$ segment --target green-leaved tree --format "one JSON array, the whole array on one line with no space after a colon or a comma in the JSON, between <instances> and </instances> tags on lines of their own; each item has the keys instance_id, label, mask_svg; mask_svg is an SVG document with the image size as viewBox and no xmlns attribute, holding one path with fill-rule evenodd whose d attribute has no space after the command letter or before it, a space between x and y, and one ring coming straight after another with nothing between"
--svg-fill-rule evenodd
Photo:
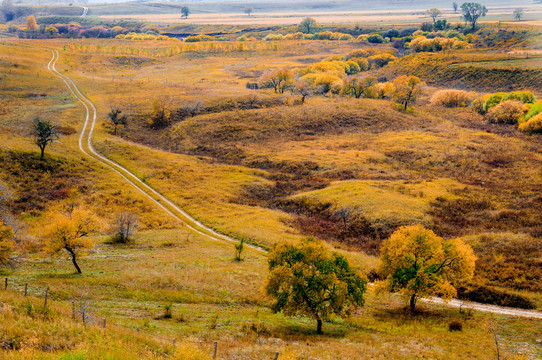
<instances>
[{"instance_id":1,"label":"green-leaved tree","mask_svg":"<svg viewBox=\"0 0 542 360\"><path fill-rule=\"evenodd\" d=\"M468 22L470 22L473 30L476 29L477 22L480 17L486 16L487 12L488 11L486 7L478 3L470 2L466 2L461 5L461 9L464 19Z\"/></svg>"},{"instance_id":2,"label":"green-leaved tree","mask_svg":"<svg viewBox=\"0 0 542 360\"><path fill-rule=\"evenodd\" d=\"M59 135L57 128L50 120L45 120L38 117L34 118L33 131L33 135L35 140L35 144L40 148L40 159L43 160L46 147L57 139Z\"/></svg>"},{"instance_id":3,"label":"green-leaved tree","mask_svg":"<svg viewBox=\"0 0 542 360\"><path fill-rule=\"evenodd\" d=\"M363 294L366 290L367 279L352 269L343 256L336 253L330 253L322 242L310 238L305 240L299 245L281 242L275 245L269 254L268 260L270 273L264 288L267 294L274 298L272 309L276 312L283 311L287 316L303 315L311 317L317 321L317 333L321 335L323 321L333 314L346 317L349 306L362 306L364 302Z\"/></svg>"}]
</instances>

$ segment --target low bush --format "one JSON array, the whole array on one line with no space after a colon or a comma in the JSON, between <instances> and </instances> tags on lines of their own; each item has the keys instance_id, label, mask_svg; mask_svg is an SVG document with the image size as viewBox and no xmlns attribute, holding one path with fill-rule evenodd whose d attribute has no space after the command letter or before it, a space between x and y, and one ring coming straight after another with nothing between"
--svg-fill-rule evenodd
<instances>
[{"instance_id":1,"label":"low bush","mask_svg":"<svg viewBox=\"0 0 542 360\"><path fill-rule=\"evenodd\" d=\"M536 306L533 301L523 296L512 294L506 292L495 288L481 285L471 285L464 287L459 287L457 290L457 296L459 299L472 301L489 304L526 309L536 309Z\"/></svg>"},{"instance_id":2,"label":"low bush","mask_svg":"<svg viewBox=\"0 0 542 360\"><path fill-rule=\"evenodd\" d=\"M474 94L463 90L440 90L433 95L431 99L431 106L457 107L464 107L468 106L471 102Z\"/></svg>"},{"instance_id":3,"label":"low bush","mask_svg":"<svg viewBox=\"0 0 542 360\"><path fill-rule=\"evenodd\" d=\"M530 118L528 121L524 122L519 125L519 130L524 132L531 133L535 133L542 134L542 113L539 113L539 114L535 116Z\"/></svg>"},{"instance_id":4,"label":"low bush","mask_svg":"<svg viewBox=\"0 0 542 360\"><path fill-rule=\"evenodd\" d=\"M453 321L448 324L449 331L462 331L462 323L458 321Z\"/></svg>"},{"instance_id":5,"label":"low bush","mask_svg":"<svg viewBox=\"0 0 542 360\"><path fill-rule=\"evenodd\" d=\"M484 115L486 112L484 105L491 95L487 94L485 94L478 97L472 101L471 106L474 111L482 115Z\"/></svg>"},{"instance_id":6,"label":"low bush","mask_svg":"<svg viewBox=\"0 0 542 360\"><path fill-rule=\"evenodd\" d=\"M542 100L540 100L532 105L528 112L525 116L525 120L527 121L533 117L541 113L542 113Z\"/></svg>"},{"instance_id":7,"label":"low bush","mask_svg":"<svg viewBox=\"0 0 542 360\"><path fill-rule=\"evenodd\" d=\"M371 34L373 35L369 35L366 39L367 42L372 43L383 43L386 41L381 35L377 34Z\"/></svg>"},{"instance_id":8,"label":"low bush","mask_svg":"<svg viewBox=\"0 0 542 360\"><path fill-rule=\"evenodd\" d=\"M514 91L509 93L501 92L496 93L489 96L484 104L484 111L489 111L492 107L496 106L502 102L508 100L515 100L520 101L523 103L533 103L536 101L536 97L534 95L531 91Z\"/></svg>"},{"instance_id":9,"label":"low bush","mask_svg":"<svg viewBox=\"0 0 542 360\"><path fill-rule=\"evenodd\" d=\"M518 123L519 119L524 115L525 111L525 106L523 102L516 100L506 100L501 102L497 105L490 108L486 115L487 119L492 123L501 124L514 124Z\"/></svg>"}]
</instances>

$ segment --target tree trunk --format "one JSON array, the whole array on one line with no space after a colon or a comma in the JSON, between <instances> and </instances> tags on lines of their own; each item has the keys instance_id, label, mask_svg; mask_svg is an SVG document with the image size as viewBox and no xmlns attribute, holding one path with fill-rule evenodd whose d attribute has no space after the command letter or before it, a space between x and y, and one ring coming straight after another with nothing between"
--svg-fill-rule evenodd
<instances>
[{"instance_id":1,"label":"tree trunk","mask_svg":"<svg viewBox=\"0 0 542 360\"><path fill-rule=\"evenodd\" d=\"M45 159L44 158L44 155L45 147L40 147L41 152L40 159L41 160Z\"/></svg>"},{"instance_id":2,"label":"tree trunk","mask_svg":"<svg viewBox=\"0 0 542 360\"><path fill-rule=\"evenodd\" d=\"M70 249L66 249L70 254L72 258L72 262L76 269L79 274L83 273L82 272L80 268L77 263L76 259L76 255L74 251Z\"/></svg>"},{"instance_id":3,"label":"tree trunk","mask_svg":"<svg viewBox=\"0 0 542 360\"><path fill-rule=\"evenodd\" d=\"M414 312L416 303L416 294L413 294L410 299L410 309L413 313Z\"/></svg>"},{"instance_id":4,"label":"tree trunk","mask_svg":"<svg viewBox=\"0 0 542 360\"><path fill-rule=\"evenodd\" d=\"M323 333L322 330L322 320L318 318L317 321L317 334L321 334Z\"/></svg>"}]
</instances>

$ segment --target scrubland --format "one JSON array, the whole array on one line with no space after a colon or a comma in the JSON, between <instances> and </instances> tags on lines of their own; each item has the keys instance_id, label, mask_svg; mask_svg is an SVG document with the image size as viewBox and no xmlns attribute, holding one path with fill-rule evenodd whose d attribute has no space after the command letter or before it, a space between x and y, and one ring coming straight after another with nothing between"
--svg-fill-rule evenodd
<instances>
[{"instance_id":1,"label":"scrubland","mask_svg":"<svg viewBox=\"0 0 542 360\"><path fill-rule=\"evenodd\" d=\"M266 248L282 240L296 242L309 235L326 240L330 247L346 255L356 269L369 273L376 268L379 245L397 226L421 223L445 238L460 237L473 247L478 258L474 280L459 292L480 288L508 304L541 309L541 180L542 145L540 135L523 133L514 125L493 124L469 107L447 108L431 104L431 95L439 89L461 87L481 93L525 89L541 95L539 63L514 55L471 49L408 55L368 73L389 80L400 74L416 74L429 84L411 110L401 111L386 99L352 98L340 94L312 95L302 105L299 95L288 92L277 94L271 89L247 90L265 70L284 68L296 70L333 56L343 56L359 48L375 47L351 41L276 41L185 43L106 39L57 39L38 42L11 39L1 42L0 179L10 190L10 209L20 220L21 259L17 267L1 272L11 280L7 291L0 291L2 325L0 346L6 358L161 358L204 359L210 357L214 340L219 342L219 358L268 359L278 351L281 359L327 358L495 358L495 338L504 358L540 358L540 320L501 316L424 304L420 314L405 313L401 297L368 294L366 305L346 319L332 318L324 327L325 335L314 335L310 320L272 314L261 288L267 273L266 256L247 249L244 262L233 262L233 245L213 242L176 223L114 174L78 152L77 141L83 118L81 109L59 80L46 71L52 48L61 51L57 69L71 77L99 109L94 148L124 166L209 227ZM101 228L93 237L98 246L81 261L83 275L76 275L67 259L43 257L39 251L40 231L47 223L47 211L60 211L81 204L100 217ZM27 130L36 113L60 123L62 137L48 149L46 160L41 162ZM141 226L133 244L115 245L109 243L107 220L126 208L138 214ZM94 319L107 318L106 330L71 319L71 300L88 302ZM173 114L167 126L157 127L149 123L157 99ZM130 118L116 137L105 114L117 106ZM49 288L52 303L43 311L43 290ZM460 320L464 330L451 332L447 325ZM31 287L29 299L22 296L25 282ZM173 318L163 317L170 305ZM390 45L376 46L390 52Z\"/></svg>"}]
</instances>

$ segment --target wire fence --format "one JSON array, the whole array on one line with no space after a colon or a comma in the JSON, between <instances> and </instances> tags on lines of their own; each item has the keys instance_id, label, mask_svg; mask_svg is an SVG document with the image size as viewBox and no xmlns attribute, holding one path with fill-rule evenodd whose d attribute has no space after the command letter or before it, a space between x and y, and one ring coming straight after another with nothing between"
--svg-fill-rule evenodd
<instances>
[{"instance_id":1,"label":"wire fence","mask_svg":"<svg viewBox=\"0 0 542 360\"><path fill-rule=\"evenodd\" d=\"M211 353L212 359L217 359L218 355L219 341L206 341L199 339L183 337L181 338L161 336L136 326L129 326L121 324L114 324L105 317L101 317L91 311L95 303L92 299L81 296L79 297L73 297L70 301L72 308L71 318L75 321L80 320L84 326L92 326L105 329L104 330L117 328L134 332L134 335L141 336L150 339L167 346L176 346L182 343L190 342L196 344L202 349L205 347L211 348ZM7 276L4 280L3 291L11 290L18 291L24 288L23 293L25 298L29 296L29 285L26 281L23 285L16 286ZM45 309L49 306L52 300L50 288L48 287L41 291L34 292L34 297L43 297ZM273 360L279 360L279 352L275 352Z\"/></svg>"}]
</instances>

